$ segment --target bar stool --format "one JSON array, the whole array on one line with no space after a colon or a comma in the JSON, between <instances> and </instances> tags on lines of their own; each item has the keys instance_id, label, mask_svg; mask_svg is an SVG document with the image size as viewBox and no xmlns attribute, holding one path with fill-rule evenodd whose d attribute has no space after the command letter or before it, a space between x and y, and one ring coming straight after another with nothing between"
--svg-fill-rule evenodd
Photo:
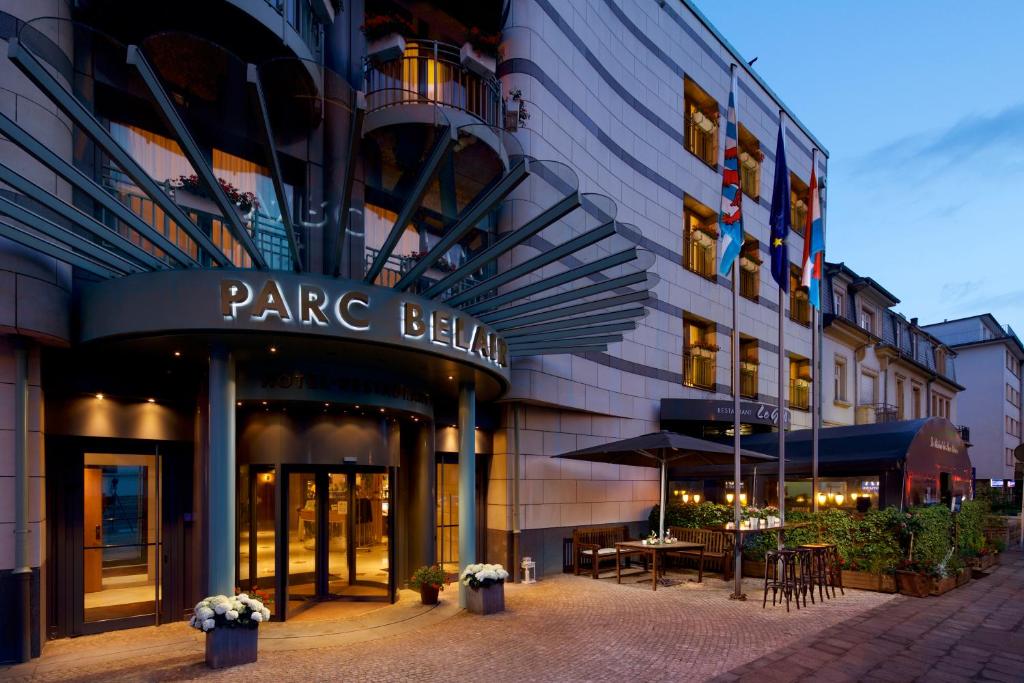
<instances>
[{"instance_id":1,"label":"bar stool","mask_svg":"<svg viewBox=\"0 0 1024 683\"><path fill-rule=\"evenodd\" d=\"M810 543L798 546L811 552L811 574L813 582L810 588L813 594L813 583L817 584L820 598L834 598L837 586L844 596L842 584L842 576L837 548L835 544L825 543Z\"/></svg>"},{"instance_id":2,"label":"bar stool","mask_svg":"<svg viewBox=\"0 0 1024 683\"><path fill-rule=\"evenodd\" d=\"M767 551L765 559L765 581L762 607L766 608L768 589L772 590L773 606L775 606L777 598L780 605L783 598L785 599L787 612L790 612L790 600L795 596L797 610L800 608L800 600L799 585L797 575L798 552L789 549Z\"/></svg>"},{"instance_id":3,"label":"bar stool","mask_svg":"<svg viewBox=\"0 0 1024 683\"><path fill-rule=\"evenodd\" d=\"M808 594L810 595L811 603L816 604L814 593L815 582L814 563L814 551L810 549L801 546L791 550L796 553L795 560L796 568L798 571L797 584L798 594L797 598L799 603L799 597L803 596L804 606L806 608Z\"/></svg>"}]
</instances>

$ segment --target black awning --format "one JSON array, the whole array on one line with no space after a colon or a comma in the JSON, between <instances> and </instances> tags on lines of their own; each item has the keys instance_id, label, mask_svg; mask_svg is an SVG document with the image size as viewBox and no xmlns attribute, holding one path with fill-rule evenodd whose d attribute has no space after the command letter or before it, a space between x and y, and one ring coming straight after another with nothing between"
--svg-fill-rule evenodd
<instances>
[{"instance_id":1,"label":"black awning","mask_svg":"<svg viewBox=\"0 0 1024 683\"><path fill-rule=\"evenodd\" d=\"M901 467L915 438L929 419L913 420L875 424L822 428L819 438L819 473L823 476L855 476L865 474L876 474ZM811 475L812 443L812 429L803 429L786 433L785 447L786 475ZM778 457L778 432L747 436L742 439L743 448ZM698 468L672 467L669 475L676 478L715 478L732 476L732 467L704 467ZM778 462L757 464L758 475L778 473ZM753 473L753 465L743 465L743 473Z\"/></svg>"}]
</instances>

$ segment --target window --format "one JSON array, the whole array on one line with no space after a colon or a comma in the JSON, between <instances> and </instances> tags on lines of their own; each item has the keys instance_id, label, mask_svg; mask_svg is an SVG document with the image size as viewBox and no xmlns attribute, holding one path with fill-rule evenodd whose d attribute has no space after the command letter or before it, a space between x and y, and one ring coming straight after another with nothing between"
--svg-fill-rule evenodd
<instances>
[{"instance_id":1,"label":"window","mask_svg":"<svg viewBox=\"0 0 1024 683\"><path fill-rule=\"evenodd\" d=\"M894 322L894 330L895 344L897 349L902 349L903 325L898 322Z\"/></svg>"},{"instance_id":2,"label":"window","mask_svg":"<svg viewBox=\"0 0 1024 683\"><path fill-rule=\"evenodd\" d=\"M791 266L789 289L790 319L803 325L809 326L811 317L808 293L806 289L802 288L800 277L800 270L795 266Z\"/></svg>"},{"instance_id":3,"label":"window","mask_svg":"<svg viewBox=\"0 0 1024 683\"><path fill-rule=\"evenodd\" d=\"M717 272L717 251L718 233L715 214L710 209L687 197L684 206L684 267L703 277L714 280Z\"/></svg>"},{"instance_id":4,"label":"window","mask_svg":"<svg viewBox=\"0 0 1024 683\"><path fill-rule=\"evenodd\" d=\"M836 356L834 361L835 371L834 376L834 401L843 403L847 402L847 362L845 357L840 356Z\"/></svg>"},{"instance_id":5,"label":"window","mask_svg":"<svg viewBox=\"0 0 1024 683\"><path fill-rule=\"evenodd\" d=\"M866 306L861 308L859 326L872 335L876 335L875 318L875 314L874 310Z\"/></svg>"},{"instance_id":6,"label":"window","mask_svg":"<svg viewBox=\"0 0 1024 683\"><path fill-rule=\"evenodd\" d=\"M743 193L755 200L759 199L760 193L761 165L764 155L760 150L760 142L744 126L739 125L739 164L741 187Z\"/></svg>"},{"instance_id":7,"label":"window","mask_svg":"<svg viewBox=\"0 0 1024 683\"><path fill-rule=\"evenodd\" d=\"M896 406L897 420L905 420L905 379L897 375L895 384L896 398Z\"/></svg>"},{"instance_id":8,"label":"window","mask_svg":"<svg viewBox=\"0 0 1024 683\"><path fill-rule=\"evenodd\" d=\"M844 313L844 307L843 303L845 298L845 291L836 287L833 291L833 314L838 317L843 317Z\"/></svg>"},{"instance_id":9,"label":"window","mask_svg":"<svg viewBox=\"0 0 1024 683\"><path fill-rule=\"evenodd\" d=\"M1006 432L1012 436L1020 437L1020 422L1017 420L1009 416L1005 416L1006 426Z\"/></svg>"},{"instance_id":10,"label":"window","mask_svg":"<svg viewBox=\"0 0 1024 683\"><path fill-rule=\"evenodd\" d=\"M946 353L944 349L936 347L935 350L935 364L937 372L944 375L946 374Z\"/></svg>"},{"instance_id":11,"label":"window","mask_svg":"<svg viewBox=\"0 0 1024 683\"><path fill-rule=\"evenodd\" d=\"M810 392L812 376L810 360L795 357L790 359L789 369L790 373L789 404L793 409L808 410L810 406Z\"/></svg>"},{"instance_id":12,"label":"window","mask_svg":"<svg viewBox=\"0 0 1024 683\"><path fill-rule=\"evenodd\" d=\"M740 360L740 393L743 398L756 398L758 393L758 369L759 365L757 339L741 339L739 356Z\"/></svg>"},{"instance_id":13,"label":"window","mask_svg":"<svg viewBox=\"0 0 1024 683\"><path fill-rule=\"evenodd\" d=\"M1020 399L1021 397L1019 391L1015 389L1012 385L1006 383L1006 398L1012 405L1016 407L1020 407Z\"/></svg>"},{"instance_id":14,"label":"window","mask_svg":"<svg viewBox=\"0 0 1024 683\"><path fill-rule=\"evenodd\" d=\"M922 407L921 403L922 387L918 384L914 383L912 387L912 399L913 419L920 419L922 416Z\"/></svg>"},{"instance_id":15,"label":"window","mask_svg":"<svg viewBox=\"0 0 1024 683\"><path fill-rule=\"evenodd\" d=\"M1015 466L1014 449L1010 448L1006 448L1005 461L1006 466Z\"/></svg>"},{"instance_id":16,"label":"window","mask_svg":"<svg viewBox=\"0 0 1024 683\"><path fill-rule=\"evenodd\" d=\"M713 389L715 384L715 360L718 349L714 327L709 323L686 316L683 321L684 344L683 355L683 381L686 386L708 389Z\"/></svg>"},{"instance_id":17,"label":"window","mask_svg":"<svg viewBox=\"0 0 1024 683\"><path fill-rule=\"evenodd\" d=\"M932 416L938 417L949 418L950 416L950 399L937 393L932 393Z\"/></svg>"},{"instance_id":18,"label":"window","mask_svg":"<svg viewBox=\"0 0 1024 683\"><path fill-rule=\"evenodd\" d=\"M858 400L860 405L868 404L877 406L880 403L879 398L879 380L878 375L874 372L862 371L860 378L860 390Z\"/></svg>"},{"instance_id":19,"label":"window","mask_svg":"<svg viewBox=\"0 0 1024 683\"><path fill-rule=\"evenodd\" d=\"M1006 364L1007 368L1013 375L1018 377L1020 376L1019 372L1020 364L1009 349L1006 349Z\"/></svg>"},{"instance_id":20,"label":"window","mask_svg":"<svg viewBox=\"0 0 1024 683\"><path fill-rule=\"evenodd\" d=\"M798 234L802 236L805 230L808 212L809 190L808 185L794 174L790 172L791 206L791 228Z\"/></svg>"},{"instance_id":21,"label":"window","mask_svg":"<svg viewBox=\"0 0 1024 683\"><path fill-rule=\"evenodd\" d=\"M710 166L717 167L718 150L719 110L717 101L712 98L691 79L684 77L684 144L686 149Z\"/></svg>"},{"instance_id":22,"label":"window","mask_svg":"<svg viewBox=\"0 0 1024 683\"><path fill-rule=\"evenodd\" d=\"M758 242L755 238L745 237L744 244L740 256L740 296L757 301L759 294L761 257Z\"/></svg>"}]
</instances>

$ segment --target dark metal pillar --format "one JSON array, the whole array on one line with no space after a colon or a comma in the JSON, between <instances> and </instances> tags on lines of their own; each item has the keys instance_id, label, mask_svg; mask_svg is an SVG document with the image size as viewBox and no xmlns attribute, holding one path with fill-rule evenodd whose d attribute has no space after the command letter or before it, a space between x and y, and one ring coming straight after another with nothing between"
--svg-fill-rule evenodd
<instances>
[{"instance_id":1,"label":"dark metal pillar","mask_svg":"<svg viewBox=\"0 0 1024 683\"><path fill-rule=\"evenodd\" d=\"M28 346L23 339L16 338L14 347L15 357L15 387L14 406L15 428L14 432L15 450L15 567L12 573L16 577L17 602L15 606L17 623L16 636L18 641L13 649L19 662L28 662L31 657L32 630L31 593L32 570L29 558L29 491L28 416L29 391L28 386Z\"/></svg>"},{"instance_id":2,"label":"dark metal pillar","mask_svg":"<svg viewBox=\"0 0 1024 683\"><path fill-rule=\"evenodd\" d=\"M407 529L409 544L409 561L411 570L423 565L432 565L437 561L436 548L436 472L434 438L434 429L431 423L424 422L416 432L408 501L409 509L406 518L410 521Z\"/></svg>"},{"instance_id":3,"label":"dark metal pillar","mask_svg":"<svg viewBox=\"0 0 1024 683\"><path fill-rule=\"evenodd\" d=\"M208 558L208 590L210 594L232 595L235 583L235 559L236 529L235 514L236 480L235 405L235 366L232 354L224 348L211 349L209 364L209 445L208 512L209 527Z\"/></svg>"},{"instance_id":4,"label":"dark metal pillar","mask_svg":"<svg viewBox=\"0 0 1024 683\"><path fill-rule=\"evenodd\" d=\"M458 419L459 439L459 531L459 565L460 573L467 565L476 563L477 514L476 503L475 411L475 386L471 381L460 384L459 393ZM459 592L459 603L462 608L466 607L466 587L460 581Z\"/></svg>"}]
</instances>

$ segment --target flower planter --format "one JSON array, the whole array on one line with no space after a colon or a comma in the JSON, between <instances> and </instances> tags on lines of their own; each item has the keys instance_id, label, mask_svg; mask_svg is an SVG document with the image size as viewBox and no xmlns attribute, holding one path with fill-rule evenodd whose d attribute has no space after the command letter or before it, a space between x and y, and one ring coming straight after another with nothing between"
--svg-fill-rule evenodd
<instances>
[{"instance_id":1,"label":"flower planter","mask_svg":"<svg viewBox=\"0 0 1024 683\"><path fill-rule=\"evenodd\" d=\"M926 597L931 594L932 589L933 579L927 575L914 572L903 571L897 570L896 575L897 586L900 594L916 597Z\"/></svg>"},{"instance_id":2,"label":"flower planter","mask_svg":"<svg viewBox=\"0 0 1024 683\"><path fill-rule=\"evenodd\" d=\"M434 605L438 604L438 600L440 587L436 585L422 584L420 587L420 591L421 603L424 605Z\"/></svg>"},{"instance_id":3,"label":"flower planter","mask_svg":"<svg viewBox=\"0 0 1024 683\"><path fill-rule=\"evenodd\" d=\"M956 577L956 586L959 587L968 584L972 577L972 571L964 569Z\"/></svg>"},{"instance_id":4,"label":"flower planter","mask_svg":"<svg viewBox=\"0 0 1024 683\"><path fill-rule=\"evenodd\" d=\"M235 628L214 628L206 633L205 654L206 665L211 668L218 669L256 662L257 658L258 628L242 627Z\"/></svg>"},{"instance_id":5,"label":"flower planter","mask_svg":"<svg viewBox=\"0 0 1024 683\"><path fill-rule=\"evenodd\" d=\"M744 577L759 578L763 578L765 573L765 561L756 561L744 559L742 563L742 572ZM732 564L732 558L726 558L725 562Z\"/></svg>"},{"instance_id":6,"label":"flower planter","mask_svg":"<svg viewBox=\"0 0 1024 683\"><path fill-rule=\"evenodd\" d=\"M405 40L399 33L391 33L375 40L369 42L367 46L367 56L370 61L381 63L396 60L401 58L405 52L406 44Z\"/></svg>"},{"instance_id":7,"label":"flower planter","mask_svg":"<svg viewBox=\"0 0 1024 683\"><path fill-rule=\"evenodd\" d=\"M933 579L930 594L936 596L941 595L954 589L957 587L957 576L952 576L939 579Z\"/></svg>"},{"instance_id":8,"label":"flower planter","mask_svg":"<svg viewBox=\"0 0 1024 683\"><path fill-rule=\"evenodd\" d=\"M469 42L465 42L460 50L460 59L461 63L466 69L482 78L494 77L496 68L496 57L484 54L475 49Z\"/></svg>"},{"instance_id":9,"label":"flower planter","mask_svg":"<svg viewBox=\"0 0 1024 683\"><path fill-rule=\"evenodd\" d=\"M878 574L870 572L842 570L842 580L844 588L851 588L886 593L893 593L897 592L896 578L891 574Z\"/></svg>"},{"instance_id":10,"label":"flower planter","mask_svg":"<svg viewBox=\"0 0 1024 683\"><path fill-rule=\"evenodd\" d=\"M504 583L500 582L489 586L474 589L470 587L466 587L466 603L468 611L482 615L491 614L504 611Z\"/></svg>"}]
</instances>

